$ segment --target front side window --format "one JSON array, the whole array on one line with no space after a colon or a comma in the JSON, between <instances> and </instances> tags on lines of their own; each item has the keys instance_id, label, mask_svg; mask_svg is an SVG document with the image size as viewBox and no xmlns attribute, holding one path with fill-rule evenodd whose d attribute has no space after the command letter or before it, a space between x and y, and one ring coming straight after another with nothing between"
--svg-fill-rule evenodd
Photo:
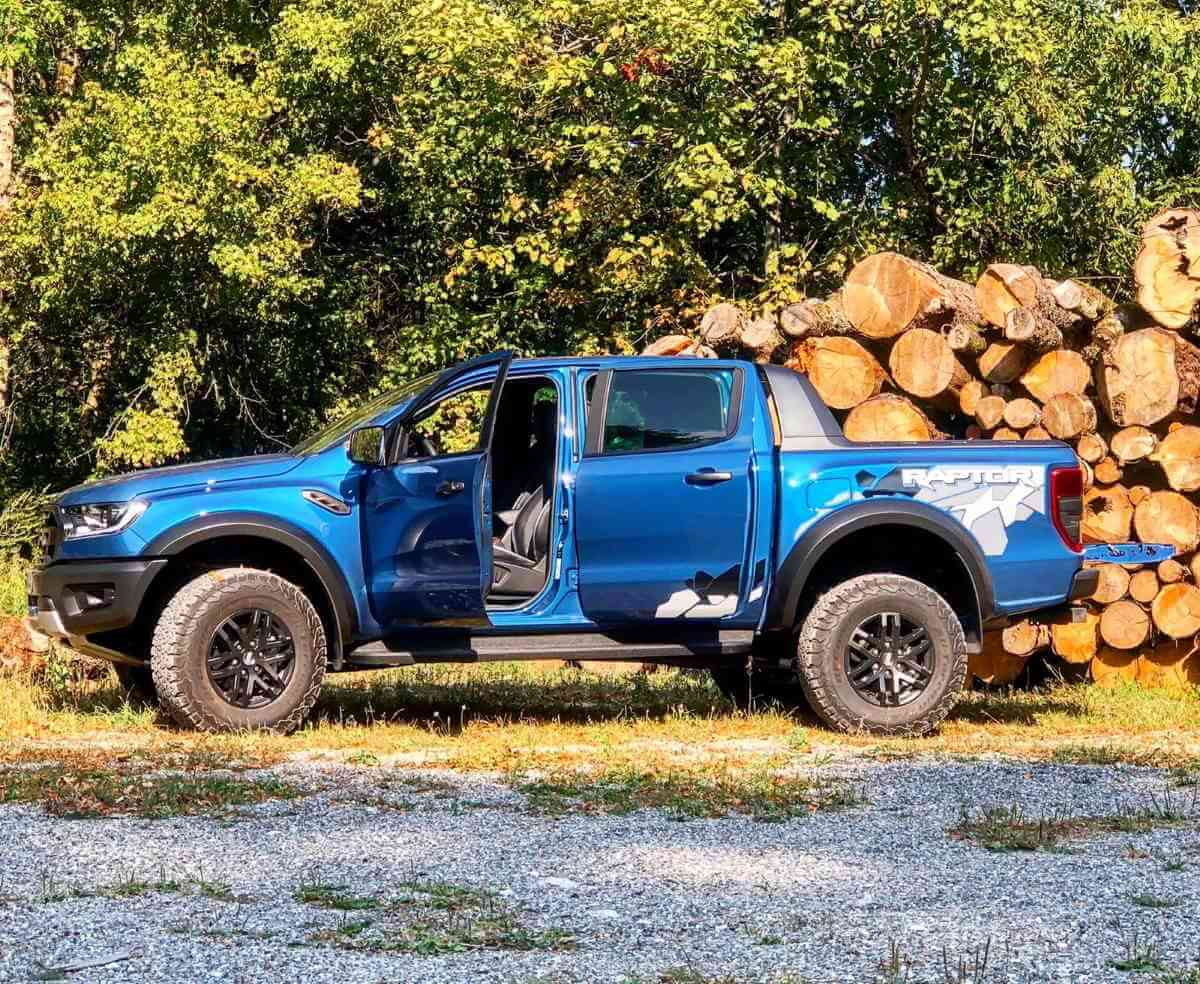
<instances>
[{"instance_id":1,"label":"front side window","mask_svg":"<svg viewBox=\"0 0 1200 984\"><path fill-rule=\"evenodd\" d=\"M735 369L713 369L709 370L649 370L615 371L612 376L605 413L602 452L613 454L649 450L669 450L707 443L724 438L729 432Z\"/></svg>"}]
</instances>

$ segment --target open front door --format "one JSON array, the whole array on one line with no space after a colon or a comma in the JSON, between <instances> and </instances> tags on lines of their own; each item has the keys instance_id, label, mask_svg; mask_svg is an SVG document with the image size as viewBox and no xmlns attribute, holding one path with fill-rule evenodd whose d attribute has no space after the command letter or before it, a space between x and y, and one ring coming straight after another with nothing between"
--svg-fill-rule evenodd
<instances>
[{"instance_id":1,"label":"open front door","mask_svg":"<svg viewBox=\"0 0 1200 984\"><path fill-rule=\"evenodd\" d=\"M484 603L492 580L491 446L497 405L512 354L504 352L471 361L441 376L434 387L420 397L387 432L388 465L367 472L361 513L365 571L371 611L387 633L420 624L465 627L489 625Z\"/></svg>"}]
</instances>

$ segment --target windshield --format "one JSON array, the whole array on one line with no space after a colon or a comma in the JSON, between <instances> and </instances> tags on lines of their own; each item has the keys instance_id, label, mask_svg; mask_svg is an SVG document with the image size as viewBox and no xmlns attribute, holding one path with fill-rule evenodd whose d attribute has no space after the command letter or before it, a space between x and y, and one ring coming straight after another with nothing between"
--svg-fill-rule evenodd
<instances>
[{"instance_id":1,"label":"windshield","mask_svg":"<svg viewBox=\"0 0 1200 984\"><path fill-rule=\"evenodd\" d=\"M439 373L432 373L400 385L370 400L352 412L327 425L293 447L290 453L300 455L320 453L344 441L352 430L367 423L386 410L410 399L431 385L438 377Z\"/></svg>"}]
</instances>

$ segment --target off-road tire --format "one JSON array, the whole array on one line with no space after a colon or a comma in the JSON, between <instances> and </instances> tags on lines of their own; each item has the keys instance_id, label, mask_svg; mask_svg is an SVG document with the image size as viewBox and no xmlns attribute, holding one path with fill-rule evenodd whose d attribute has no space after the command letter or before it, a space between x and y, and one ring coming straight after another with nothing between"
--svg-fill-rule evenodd
<instances>
[{"instance_id":1,"label":"off-road tire","mask_svg":"<svg viewBox=\"0 0 1200 984\"><path fill-rule=\"evenodd\" d=\"M850 579L822 593L805 619L798 642L797 667L806 697L816 714L831 727L844 732L860 731L885 736L919 736L936 728L953 707L963 688L967 671L967 655L963 629L956 614L939 594L917 580L894 574L869 574ZM889 611L897 611L926 628L935 658L930 683L912 702L896 707L878 707L859 695L851 684L844 668L844 656L850 637L857 626L870 616Z\"/></svg>"},{"instance_id":2,"label":"off-road tire","mask_svg":"<svg viewBox=\"0 0 1200 984\"><path fill-rule=\"evenodd\" d=\"M206 572L183 586L170 601L160 617L153 636L151 667L161 706L181 726L210 731L263 730L285 734L297 729L316 701L326 670L326 639L324 627L315 606L296 585L270 572L249 568L225 568ZM218 626L231 615L248 607L263 608L286 625L295 645L295 666L286 687L276 699L259 708L239 708L226 701L209 680L206 663L209 643Z\"/></svg>"},{"instance_id":3,"label":"off-road tire","mask_svg":"<svg viewBox=\"0 0 1200 984\"><path fill-rule=\"evenodd\" d=\"M112 666L122 692L130 704L154 707L159 704L157 692L149 665L137 666L115 663Z\"/></svg>"}]
</instances>

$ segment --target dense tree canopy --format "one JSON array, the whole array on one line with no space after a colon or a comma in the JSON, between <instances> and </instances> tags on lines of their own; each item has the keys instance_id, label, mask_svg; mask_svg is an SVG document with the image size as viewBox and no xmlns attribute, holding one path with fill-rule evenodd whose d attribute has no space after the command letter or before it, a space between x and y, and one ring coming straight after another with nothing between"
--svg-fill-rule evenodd
<instances>
[{"instance_id":1,"label":"dense tree canopy","mask_svg":"<svg viewBox=\"0 0 1200 984\"><path fill-rule=\"evenodd\" d=\"M299 0L0 0L0 69L10 70L16 111L13 179L0 225L0 494L132 466L275 446L295 440L341 406L406 376L503 344L528 353L630 349L649 336L693 325L697 312L720 296L767 308L825 290L865 251L893 247L967 276L995 257L1104 278L1128 270L1138 222L1164 204L1197 204L1200 186L1200 17L1164 0Z\"/></svg>"}]
</instances>

